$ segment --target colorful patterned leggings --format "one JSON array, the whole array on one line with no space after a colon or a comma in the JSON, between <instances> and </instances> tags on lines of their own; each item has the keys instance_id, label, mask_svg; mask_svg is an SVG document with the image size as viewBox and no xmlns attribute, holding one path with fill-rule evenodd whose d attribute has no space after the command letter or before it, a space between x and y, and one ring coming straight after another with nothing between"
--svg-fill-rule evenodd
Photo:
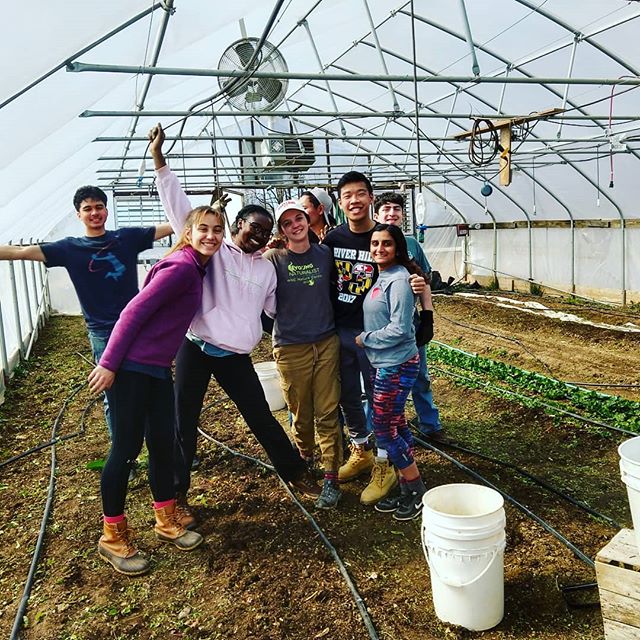
<instances>
[{"instance_id":1,"label":"colorful patterned leggings","mask_svg":"<svg viewBox=\"0 0 640 640\"><path fill-rule=\"evenodd\" d=\"M387 451L390 461L399 469L404 469L413 463L413 438L407 423L404 411L407 398L416 380L419 369L419 355L415 356L398 366L375 369L372 376L373 396L373 416L372 421L378 447Z\"/></svg>"}]
</instances>

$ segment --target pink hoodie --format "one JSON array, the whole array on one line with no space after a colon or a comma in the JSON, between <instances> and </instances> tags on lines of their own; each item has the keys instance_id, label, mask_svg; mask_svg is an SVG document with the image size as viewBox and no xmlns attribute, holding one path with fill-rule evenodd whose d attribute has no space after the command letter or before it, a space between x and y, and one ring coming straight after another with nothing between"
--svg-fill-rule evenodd
<instances>
[{"instance_id":1,"label":"pink hoodie","mask_svg":"<svg viewBox=\"0 0 640 640\"><path fill-rule=\"evenodd\" d=\"M191 332L201 339L215 346L235 353L246 354L252 351L263 335L260 314L263 310L271 317L275 317L276 305L275 293L277 281L274 266L258 252L251 254L244 252L234 244L225 240L217 253L211 258L203 283L202 307L196 314L190 327ZM175 174L166 166L156 171L158 192L168 219L176 233L180 233L192 207Z\"/></svg>"}]
</instances>

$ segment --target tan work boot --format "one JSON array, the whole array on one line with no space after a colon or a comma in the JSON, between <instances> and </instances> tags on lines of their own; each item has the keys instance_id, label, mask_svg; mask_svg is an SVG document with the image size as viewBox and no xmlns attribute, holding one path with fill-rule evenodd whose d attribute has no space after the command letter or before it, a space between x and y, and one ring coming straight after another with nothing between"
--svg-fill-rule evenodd
<instances>
[{"instance_id":1,"label":"tan work boot","mask_svg":"<svg viewBox=\"0 0 640 640\"><path fill-rule=\"evenodd\" d=\"M371 480L367 486L363 491L360 498L361 503L367 505L374 504L386 497L398 482L397 476L394 468L387 459L376 457L371 476Z\"/></svg>"},{"instance_id":2,"label":"tan work boot","mask_svg":"<svg viewBox=\"0 0 640 640\"><path fill-rule=\"evenodd\" d=\"M176 509L177 517L181 525L186 529L194 529L196 526L196 519L188 503L185 495L177 494L176 497Z\"/></svg>"},{"instance_id":3,"label":"tan work boot","mask_svg":"<svg viewBox=\"0 0 640 640\"><path fill-rule=\"evenodd\" d=\"M174 501L169 505L158 509L154 509L156 521L154 528L157 537L162 541L171 543L181 550L191 550L196 548L203 542L203 538L199 533L185 529L181 524L179 520L179 513L176 507L176 502Z\"/></svg>"},{"instance_id":4,"label":"tan work boot","mask_svg":"<svg viewBox=\"0 0 640 640\"><path fill-rule=\"evenodd\" d=\"M103 534L99 540L98 549L100 557L112 565L114 569L120 573L131 576L141 575L149 571L149 562L141 555L133 544L134 531L128 527L126 518L122 521L114 524L103 522Z\"/></svg>"},{"instance_id":5,"label":"tan work boot","mask_svg":"<svg viewBox=\"0 0 640 640\"><path fill-rule=\"evenodd\" d=\"M338 475L339 482L348 482L368 472L374 466L374 459L373 450L366 450L363 445L359 445L352 443L350 445L350 455L347 461L339 468Z\"/></svg>"}]
</instances>

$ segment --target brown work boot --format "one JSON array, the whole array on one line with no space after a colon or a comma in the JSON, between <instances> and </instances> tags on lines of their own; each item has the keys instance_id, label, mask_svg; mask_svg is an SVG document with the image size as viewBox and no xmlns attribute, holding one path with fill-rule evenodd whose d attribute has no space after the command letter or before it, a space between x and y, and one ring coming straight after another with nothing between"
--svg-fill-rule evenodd
<instances>
[{"instance_id":1,"label":"brown work boot","mask_svg":"<svg viewBox=\"0 0 640 640\"><path fill-rule=\"evenodd\" d=\"M188 503L185 495L177 494L176 497L176 509L177 517L181 525L186 529L192 530L197 526L196 519Z\"/></svg>"},{"instance_id":2,"label":"brown work boot","mask_svg":"<svg viewBox=\"0 0 640 640\"><path fill-rule=\"evenodd\" d=\"M138 551L133 543L134 531L128 527L127 520L114 524L103 522L103 534L99 541L98 548L99 556L112 565L114 569L120 573L131 576L136 576L146 573L149 569L149 563Z\"/></svg>"},{"instance_id":3,"label":"brown work boot","mask_svg":"<svg viewBox=\"0 0 640 640\"><path fill-rule=\"evenodd\" d=\"M154 509L156 521L154 528L156 535L162 541L171 543L181 550L191 550L196 548L203 542L203 538L199 533L187 530L179 521L179 513L176 507L176 502L174 501L165 507Z\"/></svg>"},{"instance_id":4,"label":"brown work boot","mask_svg":"<svg viewBox=\"0 0 640 640\"><path fill-rule=\"evenodd\" d=\"M289 486L306 496L315 499L319 497L321 493L321 488L319 485L307 470L305 470L300 478L288 482Z\"/></svg>"},{"instance_id":5,"label":"brown work boot","mask_svg":"<svg viewBox=\"0 0 640 640\"><path fill-rule=\"evenodd\" d=\"M363 447L365 446L352 443L350 445L350 454L348 460L339 468L338 477L339 483L348 482L370 471L374 464L374 457L372 448L368 450Z\"/></svg>"},{"instance_id":6,"label":"brown work boot","mask_svg":"<svg viewBox=\"0 0 640 640\"><path fill-rule=\"evenodd\" d=\"M386 459L376 457L371 476L371 480L361 494L360 499L361 503L367 505L374 504L385 498L398 483L398 481L395 469Z\"/></svg>"}]
</instances>

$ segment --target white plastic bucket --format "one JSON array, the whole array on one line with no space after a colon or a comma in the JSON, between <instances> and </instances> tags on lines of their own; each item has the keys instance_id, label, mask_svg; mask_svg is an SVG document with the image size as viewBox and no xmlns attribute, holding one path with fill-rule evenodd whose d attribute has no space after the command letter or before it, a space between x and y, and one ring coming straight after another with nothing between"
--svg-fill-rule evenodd
<instances>
[{"instance_id":1,"label":"white plastic bucket","mask_svg":"<svg viewBox=\"0 0 640 640\"><path fill-rule=\"evenodd\" d=\"M430 570L434 608L437 616L444 621L478 631L489 629L500 623L504 614L504 578L503 561L505 545L505 515L502 496L493 489L480 485L459 483L438 486L426 492L423 498L422 537L423 550Z\"/></svg>"},{"instance_id":2,"label":"white plastic bucket","mask_svg":"<svg viewBox=\"0 0 640 640\"><path fill-rule=\"evenodd\" d=\"M263 388L266 399L272 412L285 408L286 404L280 383L280 379L278 370L274 361L260 362L254 364L254 368L257 374L259 380Z\"/></svg>"},{"instance_id":3,"label":"white plastic bucket","mask_svg":"<svg viewBox=\"0 0 640 640\"><path fill-rule=\"evenodd\" d=\"M626 486L638 551L640 554L640 437L635 437L624 442L618 447L618 451L620 458L620 467L621 477Z\"/></svg>"}]
</instances>

